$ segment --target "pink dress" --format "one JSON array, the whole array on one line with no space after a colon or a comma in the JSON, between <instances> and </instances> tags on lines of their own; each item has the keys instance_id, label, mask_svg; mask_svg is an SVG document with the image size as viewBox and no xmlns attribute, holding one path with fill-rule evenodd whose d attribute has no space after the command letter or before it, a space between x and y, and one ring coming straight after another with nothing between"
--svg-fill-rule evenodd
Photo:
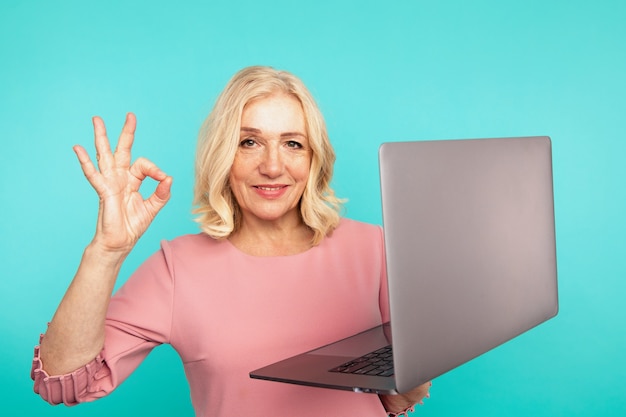
<instances>
[{"instance_id":1,"label":"pink dress","mask_svg":"<svg viewBox=\"0 0 626 417\"><path fill-rule=\"evenodd\" d=\"M66 375L49 377L41 367L37 347L32 372L36 390L46 401L70 405L103 397L112 391L135 369L154 347L162 343L170 343L181 357L190 388L192 402L197 416L269 415L274 416L386 416L378 396L250 379L250 371L278 360L322 345L380 324L387 316L387 301L382 229L378 226L343 219L334 233L319 245L303 253L281 257L254 257L241 252L227 240L217 241L203 234L183 236L166 243L136 271L112 299L108 313L105 345L101 354L86 366Z\"/></svg>"}]
</instances>

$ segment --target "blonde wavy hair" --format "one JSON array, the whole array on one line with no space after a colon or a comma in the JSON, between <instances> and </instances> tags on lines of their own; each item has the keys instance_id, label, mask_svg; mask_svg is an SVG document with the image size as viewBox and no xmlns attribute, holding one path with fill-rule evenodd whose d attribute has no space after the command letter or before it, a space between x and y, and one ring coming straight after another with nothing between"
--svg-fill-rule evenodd
<instances>
[{"instance_id":1,"label":"blonde wavy hair","mask_svg":"<svg viewBox=\"0 0 626 417\"><path fill-rule=\"evenodd\" d=\"M227 238L241 226L241 210L229 186L229 175L239 144L242 112L246 104L253 100L279 93L289 94L299 100L304 111L306 130L312 151L310 173L300 203L300 213L304 222L314 233L312 244L318 245L325 236L329 235L339 223L342 200L336 197L330 185L335 159L335 154L329 140L324 119L311 94L300 79L288 72L262 66L251 66L243 69L234 75L218 98L212 111L204 122L199 133L195 164L194 213L202 231L217 239Z\"/></svg>"}]
</instances>

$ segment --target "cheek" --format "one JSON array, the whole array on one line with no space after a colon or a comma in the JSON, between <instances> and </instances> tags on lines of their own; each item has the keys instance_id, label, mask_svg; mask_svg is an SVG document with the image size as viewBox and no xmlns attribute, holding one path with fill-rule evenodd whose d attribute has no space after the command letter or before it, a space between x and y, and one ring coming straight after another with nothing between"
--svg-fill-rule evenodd
<instances>
[{"instance_id":1,"label":"cheek","mask_svg":"<svg viewBox=\"0 0 626 417\"><path fill-rule=\"evenodd\" d=\"M310 174L310 165L306 164L306 165L302 167L298 174L300 180L306 182Z\"/></svg>"},{"instance_id":2,"label":"cheek","mask_svg":"<svg viewBox=\"0 0 626 417\"><path fill-rule=\"evenodd\" d=\"M310 158L301 158L293 163L292 168L293 166L292 175L301 181L306 181L310 174L311 166L311 162Z\"/></svg>"},{"instance_id":3,"label":"cheek","mask_svg":"<svg viewBox=\"0 0 626 417\"><path fill-rule=\"evenodd\" d=\"M230 170L229 177L231 184L236 183L242 181L247 177L249 169L250 163L250 158L237 154L233 162Z\"/></svg>"},{"instance_id":4,"label":"cheek","mask_svg":"<svg viewBox=\"0 0 626 417\"><path fill-rule=\"evenodd\" d=\"M233 162L229 175L228 179L230 188L237 201L239 201L242 193L242 191L245 187L245 176L241 166L237 166L237 164Z\"/></svg>"}]
</instances>

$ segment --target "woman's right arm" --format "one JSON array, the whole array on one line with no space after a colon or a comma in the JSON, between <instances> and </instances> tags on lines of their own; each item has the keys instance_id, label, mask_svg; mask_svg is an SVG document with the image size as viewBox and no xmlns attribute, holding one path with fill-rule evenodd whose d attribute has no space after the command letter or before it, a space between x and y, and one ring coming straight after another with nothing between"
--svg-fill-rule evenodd
<instances>
[{"instance_id":1,"label":"woman's right arm","mask_svg":"<svg viewBox=\"0 0 626 417\"><path fill-rule=\"evenodd\" d=\"M130 112L127 117L115 151L111 150L103 120L97 117L93 118L97 165L92 162L85 149L80 146L73 147L86 178L97 192L100 202L95 236L85 250L76 274L57 310L40 345L40 355L44 370L49 375L60 375L72 372L93 360L103 350L105 317L117 276L124 260L160 210L169 201L172 179L151 162L142 158L131 164L131 152L136 124L135 116ZM145 200L139 192L140 184L148 177L156 180L158 184L153 194Z\"/></svg>"}]
</instances>

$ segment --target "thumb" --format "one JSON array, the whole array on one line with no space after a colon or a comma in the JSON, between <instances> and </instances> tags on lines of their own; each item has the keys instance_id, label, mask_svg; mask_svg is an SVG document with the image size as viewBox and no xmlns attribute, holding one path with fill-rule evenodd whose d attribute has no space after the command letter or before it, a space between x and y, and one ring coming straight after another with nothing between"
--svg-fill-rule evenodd
<instances>
[{"instance_id":1,"label":"thumb","mask_svg":"<svg viewBox=\"0 0 626 417\"><path fill-rule=\"evenodd\" d=\"M173 178L171 176L167 176L159 182L155 190L149 197L145 202L148 209L155 216L165 205L169 201L171 194L171 186L173 182Z\"/></svg>"}]
</instances>

